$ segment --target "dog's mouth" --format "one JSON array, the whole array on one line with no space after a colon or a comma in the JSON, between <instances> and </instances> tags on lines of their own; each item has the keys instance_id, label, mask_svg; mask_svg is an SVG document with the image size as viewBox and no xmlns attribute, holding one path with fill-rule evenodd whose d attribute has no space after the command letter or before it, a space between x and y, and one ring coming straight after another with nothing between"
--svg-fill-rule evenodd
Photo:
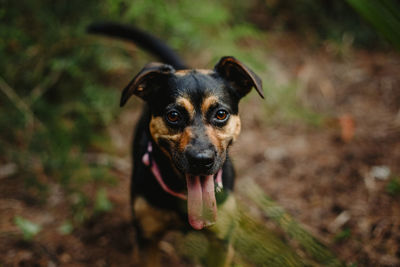
<instances>
[{"instance_id":1,"label":"dog's mouth","mask_svg":"<svg viewBox=\"0 0 400 267\"><path fill-rule=\"evenodd\" d=\"M187 192L187 206L189 223L194 229L199 230L203 229L205 227L213 225L216 221L217 215L217 207L215 193L215 186L214 177L220 175L219 173L215 175L197 176L186 174Z\"/></svg>"},{"instance_id":2,"label":"dog's mouth","mask_svg":"<svg viewBox=\"0 0 400 267\"><path fill-rule=\"evenodd\" d=\"M160 170L156 162L150 160L150 154L152 151L152 146L150 142L148 145L147 151L142 158L144 165L149 166L155 178L163 189L166 192L174 196L187 201L188 220L190 224L194 229L199 230L203 229L205 227L215 224L217 217L217 206L215 192L221 191L223 186L222 181L222 169L220 169L214 174L193 174L185 173L185 176L187 188L187 194L173 190L166 184L160 172Z\"/></svg>"},{"instance_id":3,"label":"dog's mouth","mask_svg":"<svg viewBox=\"0 0 400 267\"><path fill-rule=\"evenodd\" d=\"M217 207L215 191L218 191L222 189L222 172L220 164L220 160L219 158L207 164L193 162L184 168L180 166L178 168L185 177L187 190L187 210L189 223L194 229L199 230L212 225L215 224L217 217Z\"/></svg>"}]
</instances>

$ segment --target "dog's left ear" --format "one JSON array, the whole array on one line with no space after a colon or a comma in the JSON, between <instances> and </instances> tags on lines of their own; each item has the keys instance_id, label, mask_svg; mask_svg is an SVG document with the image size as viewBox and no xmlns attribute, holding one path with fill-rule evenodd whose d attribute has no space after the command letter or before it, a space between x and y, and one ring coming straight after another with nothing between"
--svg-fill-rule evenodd
<instances>
[{"instance_id":1,"label":"dog's left ear","mask_svg":"<svg viewBox=\"0 0 400 267\"><path fill-rule=\"evenodd\" d=\"M149 63L139 72L127 86L123 91L120 102L121 108L133 94L147 101L151 94L159 88L168 77L176 71L172 66L166 64L158 63Z\"/></svg>"},{"instance_id":2,"label":"dog's left ear","mask_svg":"<svg viewBox=\"0 0 400 267\"><path fill-rule=\"evenodd\" d=\"M264 98L262 86L262 80L250 69L242 63L233 57L229 56L221 58L219 62L215 65L214 70L227 81L236 89L240 97L243 97L248 94L253 87L254 87L262 99Z\"/></svg>"}]
</instances>

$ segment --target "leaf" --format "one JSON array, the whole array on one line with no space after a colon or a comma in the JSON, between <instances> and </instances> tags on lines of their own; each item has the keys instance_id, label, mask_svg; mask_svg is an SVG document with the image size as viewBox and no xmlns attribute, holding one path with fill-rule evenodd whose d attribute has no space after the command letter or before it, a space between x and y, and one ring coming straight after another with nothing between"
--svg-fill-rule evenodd
<instances>
[{"instance_id":1,"label":"leaf","mask_svg":"<svg viewBox=\"0 0 400 267\"><path fill-rule=\"evenodd\" d=\"M339 122L341 130L341 137L344 142L350 142L353 138L355 134L355 124L354 120L352 116L347 114L345 114L339 117Z\"/></svg>"},{"instance_id":2,"label":"leaf","mask_svg":"<svg viewBox=\"0 0 400 267\"><path fill-rule=\"evenodd\" d=\"M96 212L103 212L110 211L112 208L113 207L107 196L107 193L105 189L104 188L100 188L102 189L99 189L96 195L95 204L95 208L94 208Z\"/></svg>"},{"instance_id":3,"label":"leaf","mask_svg":"<svg viewBox=\"0 0 400 267\"><path fill-rule=\"evenodd\" d=\"M398 178L392 178L386 186L385 188L387 192L388 193L392 196L395 196L400 194L400 179Z\"/></svg>"},{"instance_id":4,"label":"leaf","mask_svg":"<svg viewBox=\"0 0 400 267\"><path fill-rule=\"evenodd\" d=\"M30 221L22 217L18 216L17 216L15 217L14 218L14 222L17 227L21 230L23 235L23 239L27 241L31 241L33 238L35 236L40 232L42 228L41 226Z\"/></svg>"},{"instance_id":5,"label":"leaf","mask_svg":"<svg viewBox=\"0 0 400 267\"><path fill-rule=\"evenodd\" d=\"M74 227L73 226L71 222L67 221L65 221L58 229L59 233L63 234L61 235L66 235L70 234L73 230Z\"/></svg>"}]
</instances>

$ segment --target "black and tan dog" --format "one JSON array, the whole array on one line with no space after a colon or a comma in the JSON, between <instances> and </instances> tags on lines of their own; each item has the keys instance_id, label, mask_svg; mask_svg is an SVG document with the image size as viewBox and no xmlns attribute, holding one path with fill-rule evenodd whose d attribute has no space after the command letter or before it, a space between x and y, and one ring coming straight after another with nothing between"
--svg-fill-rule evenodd
<instances>
[{"instance_id":1,"label":"black and tan dog","mask_svg":"<svg viewBox=\"0 0 400 267\"><path fill-rule=\"evenodd\" d=\"M161 58L165 63L151 63L145 66L133 79L123 91L120 106L124 105L133 94L145 101L144 111L136 130L133 146L133 172L131 186L134 221L138 231L139 242L143 247L160 238L169 229L191 227L198 230L211 226L217 221L217 207L227 201L227 196L233 188L235 175L233 167L228 155L228 149L238 136L241 129L241 123L238 114L238 103L254 87L262 98L262 81L250 69L233 57L222 57L212 70L188 69L171 49L152 36L134 28L109 23L92 25L88 31L126 39L133 41Z\"/></svg>"}]
</instances>

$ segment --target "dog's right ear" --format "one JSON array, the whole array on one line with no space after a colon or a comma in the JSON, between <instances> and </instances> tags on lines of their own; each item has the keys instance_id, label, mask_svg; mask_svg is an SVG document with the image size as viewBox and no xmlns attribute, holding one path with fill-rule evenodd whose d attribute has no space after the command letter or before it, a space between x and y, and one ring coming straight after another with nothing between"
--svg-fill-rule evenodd
<instances>
[{"instance_id":1,"label":"dog's right ear","mask_svg":"<svg viewBox=\"0 0 400 267\"><path fill-rule=\"evenodd\" d=\"M159 88L163 81L169 77L169 75L173 74L176 70L171 66L166 64L158 63L149 63L138 73L123 91L120 102L120 107L124 106L127 101L133 94L141 98L146 101L151 94L158 88Z\"/></svg>"}]
</instances>

